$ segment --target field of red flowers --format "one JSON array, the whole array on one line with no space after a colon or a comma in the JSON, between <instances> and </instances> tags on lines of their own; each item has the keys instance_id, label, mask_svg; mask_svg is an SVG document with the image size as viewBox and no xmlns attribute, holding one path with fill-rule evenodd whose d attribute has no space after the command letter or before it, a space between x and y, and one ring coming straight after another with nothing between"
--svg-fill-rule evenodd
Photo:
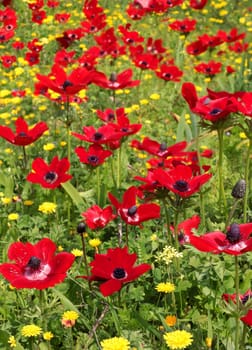
<instances>
[{"instance_id":1,"label":"field of red flowers","mask_svg":"<svg viewBox=\"0 0 252 350\"><path fill-rule=\"evenodd\" d=\"M0 0L0 223L0 349L31 350L63 349L68 350L179 350L252 350L252 208L252 45L252 8L247 0L222 1L206 0Z\"/></svg>"}]
</instances>

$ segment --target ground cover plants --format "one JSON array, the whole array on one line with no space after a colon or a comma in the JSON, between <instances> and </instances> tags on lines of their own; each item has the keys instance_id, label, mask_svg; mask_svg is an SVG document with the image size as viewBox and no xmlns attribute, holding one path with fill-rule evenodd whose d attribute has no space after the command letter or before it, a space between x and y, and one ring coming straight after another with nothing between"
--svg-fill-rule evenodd
<instances>
[{"instance_id":1,"label":"ground cover plants","mask_svg":"<svg viewBox=\"0 0 252 350\"><path fill-rule=\"evenodd\" d=\"M1 78L0 101L0 324L0 349L90 349L117 350L138 349L208 349L231 350L252 349L251 253L252 249L251 172L252 138L252 46L252 9L248 1L178 0L86 1L0 0L0 66Z\"/></svg>"}]
</instances>

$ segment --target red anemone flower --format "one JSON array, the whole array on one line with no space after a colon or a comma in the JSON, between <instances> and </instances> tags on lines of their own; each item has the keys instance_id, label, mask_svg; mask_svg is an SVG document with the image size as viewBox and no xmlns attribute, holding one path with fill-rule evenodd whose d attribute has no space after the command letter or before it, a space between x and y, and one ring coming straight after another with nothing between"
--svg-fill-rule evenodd
<instances>
[{"instance_id":1,"label":"red anemone flower","mask_svg":"<svg viewBox=\"0 0 252 350\"><path fill-rule=\"evenodd\" d=\"M249 46L249 44L244 42L238 42L240 41L236 42L232 45L230 45L228 46L229 50L237 53L241 53L245 51L247 51L247 50Z\"/></svg>"},{"instance_id":2,"label":"red anemone flower","mask_svg":"<svg viewBox=\"0 0 252 350\"><path fill-rule=\"evenodd\" d=\"M186 46L186 51L188 54L196 56L199 55L204 52L207 51L207 45L200 40L197 40L191 43Z\"/></svg>"},{"instance_id":3,"label":"red anemone flower","mask_svg":"<svg viewBox=\"0 0 252 350\"><path fill-rule=\"evenodd\" d=\"M89 126L83 127L83 134L81 134L74 132L70 133L75 137L76 137L81 140L92 143L99 144L107 144L110 142L119 140L124 136L122 132L120 132L116 131L112 124L107 124L102 126L96 130L93 126Z\"/></svg>"},{"instance_id":4,"label":"red anemone flower","mask_svg":"<svg viewBox=\"0 0 252 350\"><path fill-rule=\"evenodd\" d=\"M203 62L199 64L194 67L197 72L205 74L207 76L212 77L217 74L220 73L221 73L222 63L211 60L212 61L206 62L208 63Z\"/></svg>"},{"instance_id":5,"label":"red anemone flower","mask_svg":"<svg viewBox=\"0 0 252 350\"><path fill-rule=\"evenodd\" d=\"M115 213L114 215L112 206L108 206L103 209L101 208L97 205L94 205L81 214L86 220L85 221L88 227L93 230L103 228L112 220L116 217Z\"/></svg>"},{"instance_id":6,"label":"red anemone flower","mask_svg":"<svg viewBox=\"0 0 252 350\"><path fill-rule=\"evenodd\" d=\"M4 139L13 144L19 146L26 146L34 142L39 138L41 137L44 132L48 130L48 125L44 122L40 122L31 128L30 129L28 125L26 122L23 118L19 117L16 121L15 124L16 128L16 132L14 133L9 127L5 126L0 126L0 137L4 138Z\"/></svg>"},{"instance_id":7,"label":"red anemone flower","mask_svg":"<svg viewBox=\"0 0 252 350\"><path fill-rule=\"evenodd\" d=\"M69 20L71 16L71 14L67 13L57 13L56 15L55 13L54 19L60 23L67 23L68 19Z\"/></svg>"},{"instance_id":8,"label":"red anemone flower","mask_svg":"<svg viewBox=\"0 0 252 350\"><path fill-rule=\"evenodd\" d=\"M14 63L15 63L17 59L16 60L16 56L10 55L2 55L4 56L0 56L0 57L2 64L5 68L10 68L13 64Z\"/></svg>"},{"instance_id":9,"label":"red anemone flower","mask_svg":"<svg viewBox=\"0 0 252 350\"><path fill-rule=\"evenodd\" d=\"M179 239L180 244L190 243L190 237L194 234L193 230L196 230L198 227L200 223L200 217L197 215L195 215L190 218L185 220L184 221L179 223L177 229L178 241ZM175 229L172 225L170 228L173 233L175 232Z\"/></svg>"},{"instance_id":10,"label":"red anemone flower","mask_svg":"<svg viewBox=\"0 0 252 350\"><path fill-rule=\"evenodd\" d=\"M183 34L187 34L190 32L195 30L197 21L195 19L191 19L187 18L183 20L177 20L168 25L173 30L181 32Z\"/></svg>"},{"instance_id":11,"label":"red anemone flower","mask_svg":"<svg viewBox=\"0 0 252 350\"><path fill-rule=\"evenodd\" d=\"M252 92L246 92L240 97L238 97L235 101L235 105L236 103L239 112L247 116L252 117Z\"/></svg>"},{"instance_id":12,"label":"red anemone flower","mask_svg":"<svg viewBox=\"0 0 252 350\"><path fill-rule=\"evenodd\" d=\"M190 0L189 6L194 9L199 10L203 9L206 5L208 1L209 0Z\"/></svg>"},{"instance_id":13,"label":"red anemone flower","mask_svg":"<svg viewBox=\"0 0 252 350\"><path fill-rule=\"evenodd\" d=\"M106 123L113 122L117 119L123 116L127 117L126 116L128 115L125 113L125 109L122 107L120 107L115 110L113 110L109 108L103 111L101 110L96 110L96 113L99 118L100 119L104 122Z\"/></svg>"},{"instance_id":14,"label":"red anemone flower","mask_svg":"<svg viewBox=\"0 0 252 350\"><path fill-rule=\"evenodd\" d=\"M45 11L43 10L37 10L32 12L32 22L36 23L40 25L43 23L44 19L46 19L47 16Z\"/></svg>"},{"instance_id":15,"label":"red anemone flower","mask_svg":"<svg viewBox=\"0 0 252 350\"><path fill-rule=\"evenodd\" d=\"M163 64L159 67L161 68L155 72L158 77L166 81L171 81L178 82L183 75L183 71L182 71L176 66L169 65L165 64Z\"/></svg>"},{"instance_id":16,"label":"red anemone flower","mask_svg":"<svg viewBox=\"0 0 252 350\"><path fill-rule=\"evenodd\" d=\"M140 80L132 80L132 77L133 73L132 69L126 69L126 70L118 74L116 73L112 73L108 79L104 73L98 72L101 74L98 76L93 81L94 83L100 87L109 89L114 90L133 87L138 85L140 84Z\"/></svg>"},{"instance_id":17,"label":"red anemone flower","mask_svg":"<svg viewBox=\"0 0 252 350\"><path fill-rule=\"evenodd\" d=\"M124 193L123 198L121 204L110 192L108 195L109 199L114 207L116 208L118 214L122 219L124 221L128 224L133 225L141 225L141 223L148 220L155 219L160 217L160 208L158 204L152 203L148 203L137 205L136 201L137 199L137 195L139 191L136 186L129 187Z\"/></svg>"},{"instance_id":18,"label":"red anemone flower","mask_svg":"<svg viewBox=\"0 0 252 350\"><path fill-rule=\"evenodd\" d=\"M15 263L4 263L0 265L0 273L10 282L12 286L19 289L24 288L33 288L42 290L60 283L65 279L67 271L69 270L73 263L75 258L73 254L66 252L62 252L55 255L55 252L57 248L56 244L48 238L44 238L33 245L27 241L27 243L17 242L11 244L8 250L8 258L15 261Z\"/></svg>"},{"instance_id":19,"label":"red anemone flower","mask_svg":"<svg viewBox=\"0 0 252 350\"><path fill-rule=\"evenodd\" d=\"M81 146L76 148L75 151L79 158L80 162L91 166L92 167L96 167L104 163L105 159L109 157L113 154L112 152L108 150L104 150L102 146L98 144L95 144L90 146L88 150Z\"/></svg>"},{"instance_id":20,"label":"red anemone flower","mask_svg":"<svg viewBox=\"0 0 252 350\"><path fill-rule=\"evenodd\" d=\"M70 161L66 158L59 160L56 155L52 160L50 164L48 164L41 158L37 158L33 161L32 166L32 172L27 176L27 180L33 183L40 184L43 188L54 189L58 187L63 183L66 182L72 178L72 176L66 173L70 167Z\"/></svg>"},{"instance_id":21,"label":"red anemone flower","mask_svg":"<svg viewBox=\"0 0 252 350\"><path fill-rule=\"evenodd\" d=\"M227 232L225 233L218 231L208 233L198 236L192 235L190 239L190 244L200 251L205 252L209 252L214 254L218 254L225 253L231 255L240 255L247 252L252 251L252 237L250 237L252 230L252 223L241 224L233 223L227 228Z\"/></svg>"},{"instance_id":22,"label":"red anemone flower","mask_svg":"<svg viewBox=\"0 0 252 350\"><path fill-rule=\"evenodd\" d=\"M208 174L206 173L201 175L195 176L193 175L193 171L190 166L182 165L178 165L173 169L166 171L160 168L154 170L154 176L157 181L163 186L172 192L180 196L181 197L185 198L189 197L200 190L200 187L204 184L211 178L212 174Z\"/></svg>"},{"instance_id":23,"label":"red anemone flower","mask_svg":"<svg viewBox=\"0 0 252 350\"><path fill-rule=\"evenodd\" d=\"M102 281L102 282L99 288L104 297L109 296L120 290L126 284L136 279L151 269L150 265L145 263L135 266L134 266L137 259L137 253L130 254L127 247L122 248L112 248L108 249L106 254L95 254L95 259L90 263L91 269L91 277L83 276L78 276L93 281Z\"/></svg>"},{"instance_id":24,"label":"red anemone flower","mask_svg":"<svg viewBox=\"0 0 252 350\"><path fill-rule=\"evenodd\" d=\"M247 309L246 306L247 302L249 302L252 298L252 292L249 288L246 293L238 295L239 300L243 306ZM247 311L246 309L246 314L240 318L240 320L250 327L252 327L252 308ZM222 297L227 303L231 301L235 304L237 300L236 293L232 294L226 294L226 293L222 295Z\"/></svg>"},{"instance_id":25,"label":"red anemone flower","mask_svg":"<svg viewBox=\"0 0 252 350\"><path fill-rule=\"evenodd\" d=\"M25 53L25 57L24 59L28 62L29 66L32 66L38 64L40 62L40 58L39 53L32 51Z\"/></svg>"},{"instance_id":26,"label":"red anemone flower","mask_svg":"<svg viewBox=\"0 0 252 350\"><path fill-rule=\"evenodd\" d=\"M241 40L245 38L246 34L245 32L238 34L238 29L236 28L232 28L229 33L225 32L226 31L219 30L217 34L222 40L223 41L229 43L239 40Z\"/></svg>"}]
</instances>

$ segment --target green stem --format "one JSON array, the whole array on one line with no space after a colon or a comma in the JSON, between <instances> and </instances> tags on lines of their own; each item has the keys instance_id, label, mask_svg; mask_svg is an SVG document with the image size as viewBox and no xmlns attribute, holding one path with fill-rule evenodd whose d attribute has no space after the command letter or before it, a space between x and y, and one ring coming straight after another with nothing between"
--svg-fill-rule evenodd
<instances>
[{"instance_id":1,"label":"green stem","mask_svg":"<svg viewBox=\"0 0 252 350\"><path fill-rule=\"evenodd\" d=\"M236 319L235 338L235 350L241 350L239 347L240 326L240 311L239 302L240 304L239 295L239 269L238 260L238 256L235 256L235 281L236 299L236 309L237 307L236 314Z\"/></svg>"},{"instance_id":2,"label":"green stem","mask_svg":"<svg viewBox=\"0 0 252 350\"><path fill-rule=\"evenodd\" d=\"M85 239L83 234L81 234L82 245L83 257L85 268L87 276L89 276L88 262L87 261L86 248Z\"/></svg>"},{"instance_id":3,"label":"green stem","mask_svg":"<svg viewBox=\"0 0 252 350\"><path fill-rule=\"evenodd\" d=\"M164 199L162 200L163 204L165 213L165 217L167 229L167 237L168 243L171 243L171 235L170 224L170 220L169 213L166 200Z\"/></svg>"},{"instance_id":4,"label":"green stem","mask_svg":"<svg viewBox=\"0 0 252 350\"><path fill-rule=\"evenodd\" d=\"M223 151L224 147L223 142L224 129L222 128L218 128L217 130L218 134L219 148L218 167L219 187L219 207L221 212L222 210L222 206L223 204L225 217L226 217L226 213L227 205L225 195L224 185L223 178Z\"/></svg>"},{"instance_id":5,"label":"green stem","mask_svg":"<svg viewBox=\"0 0 252 350\"><path fill-rule=\"evenodd\" d=\"M99 206L100 204L101 190L100 175L100 168L98 165L96 169L96 173L97 187L96 185L97 189L97 202Z\"/></svg>"},{"instance_id":6,"label":"green stem","mask_svg":"<svg viewBox=\"0 0 252 350\"><path fill-rule=\"evenodd\" d=\"M238 198L237 200L236 198L232 207L228 217L226 221L225 228L226 230L229 225L236 209L238 203L240 199Z\"/></svg>"},{"instance_id":7,"label":"green stem","mask_svg":"<svg viewBox=\"0 0 252 350\"><path fill-rule=\"evenodd\" d=\"M248 187L249 182L250 164L250 158L252 150L252 139L249 139L249 145L246 157L245 174L244 178L245 176L246 189L244 199L243 216L243 222L246 223L247 221L247 213L248 203L249 185Z\"/></svg>"},{"instance_id":8,"label":"green stem","mask_svg":"<svg viewBox=\"0 0 252 350\"><path fill-rule=\"evenodd\" d=\"M117 188L120 189L121 185L121 160L122 152L121 147L122 149L122 143L121 146L119 148L117 155Z\"/></svg>"}]
</instances>

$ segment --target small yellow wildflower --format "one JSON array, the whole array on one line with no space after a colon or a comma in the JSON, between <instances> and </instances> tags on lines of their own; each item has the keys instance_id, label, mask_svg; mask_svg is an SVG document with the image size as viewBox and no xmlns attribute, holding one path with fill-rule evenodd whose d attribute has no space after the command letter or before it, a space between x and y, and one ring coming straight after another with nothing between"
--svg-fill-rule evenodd
<instances>
[{"instance_id":1,"label":"small yellow wildflower","mask_svg":"<svg viewBox=\"0 0 252 350\"><path fill-rule=\"evenodd\" d=\"M167 282L165 283L159 283L155 288L158 292L169 293L171 293L175 291L175 285L173 283Z\"/></svg>"},{"instance_id":2,"label":"small yellow wildflower","mask_svg":"<svg viewBox=\"0 0 252 350\"><path fill-rule=\"evenodd\" d=\"M76 257L79 257L83 255L83 254L82 250L76 249L77 248L73 249L72 249L71 253Z\"/></svg>"},{"instance_id":3,"label":"small yellow wildflower","mask_svg":"<svg viewBox=\"0 0 252 350\"><path fill-rule=\"evenodd\" d=\"M44 145L43 148L45 151L50 151L54 149L55 148L55 144L53 143L48 143Z\"/></svg>"},{"instance_id":4,"label":"small yellow wildflower","mask_svg":"<svg viewBox=\"0 0 252 350\"><path fill-rule=\"evenodd\" d=\"M245 133L244 132L240 132L239 135L241 139L246 139L247 137Z\"/></svg>"},{"instance_id":5,"label":"small yellow wildflower","mask_svg":"<svg viewBox=\"0 0 252 350\"><path fill-rule=\"evenodd\" d=\"M10 213L8 216L8 221L15 221L19 219L19 214L15 213Z\"/></svg>"},{"instance_id":6,"label":"small yellow wildflower","mask_svg":"<svg viewBox=\"0 0 252 350\"><path fill-rule=\"evenodd\" d=\"M213 347L212 346L212 339L213 338L207 337L205 343L206 341L206 346L209 348Z\"/></svg>"},{"instance_id":7,"label":"small yellow wildflower","mask_svg":"<svg viewBox=\"0 0 252 350\"><path fill-rule=\"evenodd\" d=\"M43 339L49 341L54 337L53 333L49 331L45 332L43 334Z\"/></svg>"},{"instance_id":8,"label":"small yellow wildflower","mask_svg":"<svg viewBox=\"0 0 252 350\"><path fill-rule=\"evenodd\" d=\"M51 214L56 212L57 205L55 203L49 202L44 202L39 206L38 210L42 212L44 214Z\"/></svg>"},{"instance_id":9,"label":"small yellow wildflower","mask_svg":"<svg viewBox=\"0 0 252 350\"><path fill-rule=\"evenodd\" d=\"M150 241L154 241L158 240L158 238L157 234L152 234L150 238L152 240Z\"/></svg>"},{"instance_id":10,"label":"small yellow wildflower","mask_svg":"<svg viewBox=\"0 0 252 350\"><path fill-rule=\"evenodd\" d=\"M10 148L7 148L3 151L7 154L12 154L13 152L14 151Z\"/></svg>"},{"instance_id":11,"label":"small yellow wildflower","mask_svg":"<svg viewBox=\"0 0 252 350\"><path fill-rule=\"evenodd\" d=\"M34 337L40 335L42 330L41 329L40 327L33 324L29 324L31 325L27 325L23 327L22 326L21 333L24 337Z\"/></svg>"},{"instance_id":12,"label":"small yellow wildflower","mask_svg":"<svg viewBox=\"0 0 252 350\"><path fill-rule=\"evenodd\" d=\"M14 337L15 336L10 336L8 340L8 344L9 343L11 348L15 348L17 344L16 345L16 341Z\"/></svg>"},{"instance_id":13,"label":"small yellow wildflower","mask_svg":"<svg viewBox=\"0 0 252 350\"><path fill-rule=\"evenodd\" d=\"M24 202L24 205L28 206L31 206L34 202L31 200L24 200L23 204Z\"/></svg>"},{"instance_id":14,"label":"small yellow wildflower","mask_svg":"<svg viewBox=\"0 0 252 350\"><path fill-rule=\"evenodd\" d=\"M185 349L187 347L192 344L193 338L192 339L192 334L186 331L182 330L175 330L177 331L169 332L164 334L164 338L168 347L173 350L181 349Z\"/></svg>"},{"instance_id":15,"label":"small yellow wildflower","mask_svg":"<svg viewBox=\"0 0 252 350\"><path fill-rule=\"evenodd\" d=\"M73 327L75 324L75 323L79 316L77 312L73 311L65 311L63 314L61 322L64 327L69 328Z\"/></svg>"},{"instance_id":16,"label":"small yellow wildflower","mask_svg":"<svg viewBox=\"0 0 252 350\"><path fill-rule=\"evenodd\" d=\"M169 265L172 261L175 258L179 258L183 256L183 254L177 251L174 247L170 246L165 246L162 252L157 253L156 257L156 261L159 262L166 263L164 264Z\"/></svg>"},{"instance_id":17,"label":"small yellow wildflower","mask_svg":"<svg viewBox=\"0 0 252 350\"><path fill-rule=\"evenodd\" d=\"M175 315L168 315L165 319L165 323L170 327L174 326L176 323L177 319Z\"/></svg>"},{"instance_id":18,"label":"small yellow wildflower","mask_svg":"<svg viewBox=\"0 0 252 350\"><path fill-rule=\"evenodd\" d=\"M113 337L115 338L111 338L103 340L101 343L102 350L129 350L130 348L130 344L128 340L122 337Z\"/></svg>"},{"instance_id":19,"label":"small yellow wildflower","mask_svg":"<svg viewBox=\"0 0 252 350\"><path fill-rule=\"evenodd\" d=\"M149 99L155 100L159 100L160 99L160 95L156 93L151 94L149 97L151 98Z\"/></svg>"},{"instance_id":20,"label":"small yellow wildflower","mask_svg":"<svg viewBox=\"0 0 252 350\"><path fill-rule=\"evenodd\" d=\"M7 204L6 205L11 203L12 202L12 198L7 197L3 197L2 199L1 197L1 201L3 204Z\"/></svg>"},{"instance_id":21,"label":"small yellow wildflower","mask_svg":"<svg viewBox=\"0 0 252 350\"><path fill-rule=\"evenodd\" d=\"M65 147L67 144L67 142L65 141L61 141L60 144L61 147Z\"/></svg>"},{"instance_id":22,"label":"small yellow wildflower","mask_svg":"<svg viewBox=\"0 0 252 350\"><path fill-rule=\"evenodd\" d=\"M98 247L101 243L101 240L98 238L93 238L95 239L90 239L89 241L89 245L94 248Z\"/></svg>"}]
</instances>

